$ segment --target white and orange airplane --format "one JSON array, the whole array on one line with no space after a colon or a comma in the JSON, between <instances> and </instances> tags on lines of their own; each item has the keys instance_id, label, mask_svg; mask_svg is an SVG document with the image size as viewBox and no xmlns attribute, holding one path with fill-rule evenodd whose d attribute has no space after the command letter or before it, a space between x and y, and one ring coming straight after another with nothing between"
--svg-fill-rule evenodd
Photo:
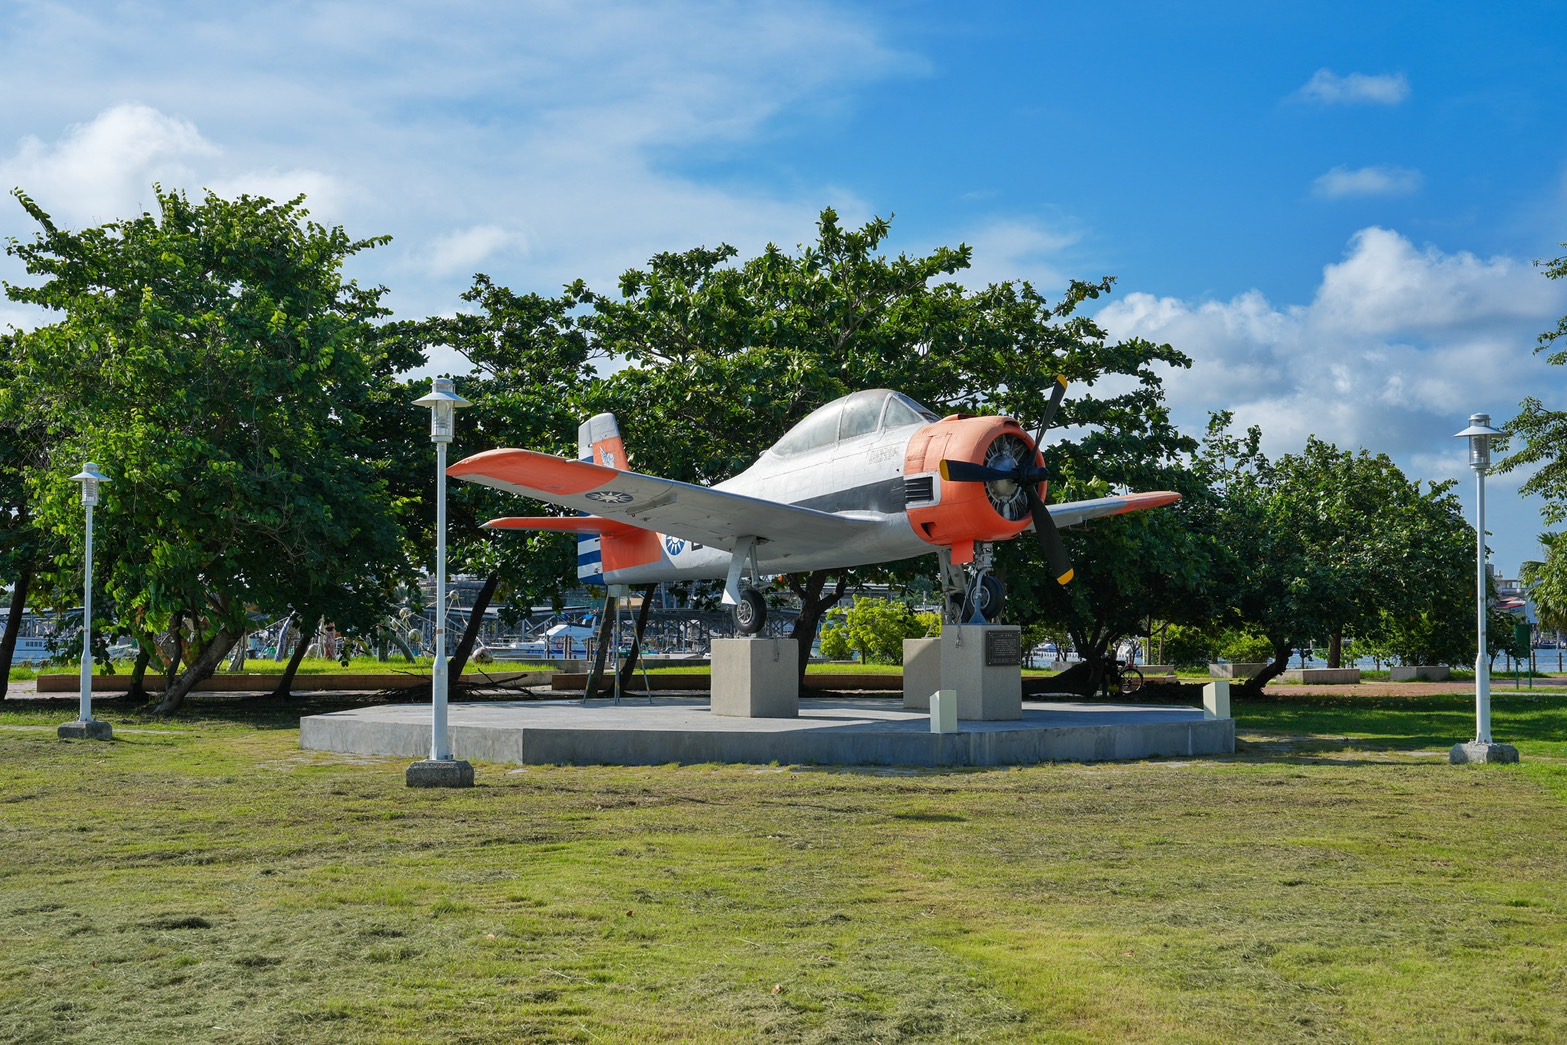
<instances>
[{"instance_id":1,"label":"white and orange airplane","mask_svg":"<svg viewBox=\"0 0 1567 1045\"><path fill-rule=\"evenodd\" d=\"M1033 528L1060 584L1070 581L1073 570L1057 528L1174 503L1180 495L1168 492L1135 493L1046 506L1048 475L1037 447L1064 394L1067 382L1059 378L1038 433L1032 437L1011 417L954 415L942 418L896 390L874 389L849 394L810 413L743 472L710 488L632 472L614 415L598 414L579 427L579 461L521 449L495 449L466 458L449 468L449 475L585 513L574 517L503 517L484 524L496 528L571 532L579 535L579 577L593 584L632 585L685 580L724 580L723 602L732 606L740 632L754 635L765 623L766 604L758 589L764 578L782 573L869 565L936 553L951 620L997 619L1005 589L990 573L993 546Z\"/></svg>"}]
</instances>

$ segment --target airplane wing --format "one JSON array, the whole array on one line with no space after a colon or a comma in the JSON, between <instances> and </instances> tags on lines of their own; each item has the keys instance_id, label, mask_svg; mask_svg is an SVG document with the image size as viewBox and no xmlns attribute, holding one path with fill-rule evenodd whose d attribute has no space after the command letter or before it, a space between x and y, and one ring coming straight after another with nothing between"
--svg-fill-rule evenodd
<instances>
[{"instance_id":1,"label":"airplane wing","mask_svg":"<svg viewBox=\"0 0 1567 1045\"><path fill-rule=\"evenodd\" d=\"M827 546L856 538L876 523L786 504L520 449L495 449L467 458L448 468L448 475L602 517L612 522L676 536L731 551L745 538ZM587 527L583 524L551 524L548 528Z\"/></svg>"},{"instance_id":2,"label":"airplane wing","mask_svg":"<svg viewBox=\"0 0 1567 1045\"><path fill-rule=\"evenodd\" d=\"M1080 524L1096 518L1140 511L1169 505L1181 499L1178 493L1161 491L1113 496L1047 505L1048 511L1058 527L1066 527Z\"/></svg>"}]
</instances>

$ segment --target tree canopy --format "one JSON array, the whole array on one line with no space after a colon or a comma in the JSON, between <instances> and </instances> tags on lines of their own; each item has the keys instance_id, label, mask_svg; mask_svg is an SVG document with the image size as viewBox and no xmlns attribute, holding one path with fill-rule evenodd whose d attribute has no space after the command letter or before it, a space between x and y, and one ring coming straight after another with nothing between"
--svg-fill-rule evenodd
<instances>
[{"instance_id":1,"label":"tree canopy","mask_svg":"<svg viewBox=\"0 0 1567 1045\"><path fill-rule=\"evenodd\" d=\"M15 383L0 392L0 415L35 415L51 437L47 461L29 477L39 525L77 542L81 529L69 475L92 457L115 479L105 494L103 584L129 628L144 642L165 631L190 639L193 665L164 701L170 711L246 629L249 611L277 614L293 608L328 614L343 628L366 626L382 611L382 594L404 572L390 500L363 425L371 391L393 366L374 334L382 288L364 289L342 275L346 259L387 239L359 240L309 221L301 198L282 204L246 196L230 202L210 193L201 202L158 189L158 211L79 232L61 229L23 192L14 194L41 229L33 241L8 243L37 284L5 287L8 297L60 314L60 320L14 337Z\"/></svg>"}]
</instances>

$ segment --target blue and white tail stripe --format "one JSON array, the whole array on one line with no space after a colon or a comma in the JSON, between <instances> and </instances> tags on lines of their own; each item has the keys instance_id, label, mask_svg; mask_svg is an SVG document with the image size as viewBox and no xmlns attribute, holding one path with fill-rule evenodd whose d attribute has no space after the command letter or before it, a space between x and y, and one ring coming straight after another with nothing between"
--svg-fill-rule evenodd
<instances>
[{"instance_id":1,"label":"blue and white tail stripe","mask_svg":"<svg viewBox=\"0 0 1567 1045\"><path fill-rule=\"evenodd\" d=\"M611 413L601 413L579 425L578 449L580 461L618 469L626 468L625 453L616 418ZM604 586L603 571L602 540L599 534L580 534L578 541L578 579L585 584Z\"/></svg>"}]
</instances>

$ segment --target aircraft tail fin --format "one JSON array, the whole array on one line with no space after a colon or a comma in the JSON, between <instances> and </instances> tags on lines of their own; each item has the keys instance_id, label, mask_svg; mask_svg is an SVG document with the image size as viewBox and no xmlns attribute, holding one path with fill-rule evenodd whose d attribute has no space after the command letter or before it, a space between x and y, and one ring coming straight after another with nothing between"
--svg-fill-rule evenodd
<instances>
[{"instance_id":1,"label":"aircraft tail fin","mask_svg":"<svg viewBox=\"0 0 1567 1045\"><path fill-rule=\"evenodd\" d=\"M625 449L615 416L611 413L599 413L579 425L578 442L579 460L623 471L627 465ZM601 534L584 532L578 538L578 578L586 584L603 585L603 562L602 539Z\"/></svg>"}]
</instances>

